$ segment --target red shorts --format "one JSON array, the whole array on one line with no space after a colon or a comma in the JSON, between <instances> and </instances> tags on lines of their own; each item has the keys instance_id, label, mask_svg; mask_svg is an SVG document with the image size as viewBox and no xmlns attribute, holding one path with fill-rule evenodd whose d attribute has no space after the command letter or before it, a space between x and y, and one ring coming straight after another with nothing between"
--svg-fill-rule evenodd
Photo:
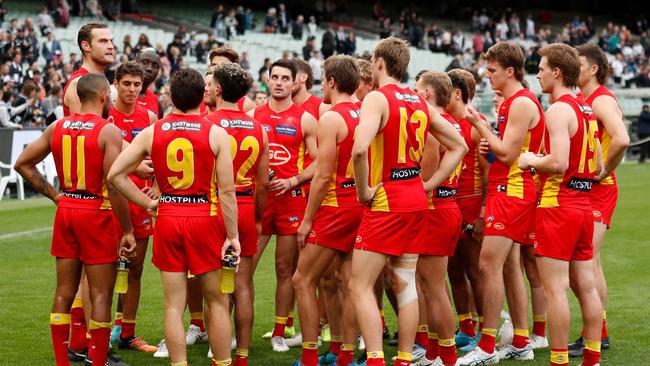
<instances>
[{"instance_id":1,"label":"red shorts","mask_svg":"<svg viewBox=\"0 0 650 366\"><path fill-rule=\"evenodd\" d=\"M312 228L307 239L307 243L321 246L344 252L349 252L354 248L355 242L363 213L363 206L342 208L326 206L321 206L318 210L314 218Z\"/></svg>"},{"instance_id":2,"label":"red shorts","mask_svg":"<svg viewBox=\"0 0 650 366\"><path fill-rule=\"evenodd\" d=\"M222 265L221 260L221 249L226 238L223 221L219 216L170 216L164 215L157 217L154 233L152 262L160 271L173 272L185 272L189 270L192 274L197 275L220 269Z\"/></svg>"},{"instance_id":3,"label":"red shorts","mask_svg":"<svg viewBox=\"0 0 650 366\"><path fill-rule=\"evenodd\" d=\"M137 205L129 204L129 209L135 239L148 239L149 236L153 235L153 222L152 217L147 211L147 210ZM118 235L122 236L122 231L119 222L116 216L116 222Z\"/></svg>"},{"instance_id":4,"label":"red shorts","mask_svg":"<svg viewBox=\"0 0 650 366\"><path fill-rule=\"evenodd\" d=\"M568 261L581 261L593 259L593 244L592 240L594 227L593 214L588 210L560 207L554 207L552 208L540 208L537 210L536 225L536 233L535 254L541 256Z\"/></svg>"},{"instance_id":5,"label":"red shorts","mask_svg":"<svg viewBox=\"0 0 650 366\"><path fill-rule=\"evenodd\" d=\"M418 249L426 239L426 229L428 210L424 210L411 212L384 212L372 211L368 208L364 208L363 214L355 244L355 249L363 250L380 253L393 256L400 256L406 253L412 253L416 254Z\"/></svg>"},{"instance_id":6,"label":"red shorts","mask_svg":"<svg viewBox=\"0 0 650 366\"><path fill-rule=\"evenodd\" d=\"M533 213L533 218L526 232L526 235L523 242L519 244L521 244L521 246L532 246L535 244L536 236L535 228L536 224L536 213L538 209L536 208L534 212Z\"/></svg>"},{"instance_id":7,"label":"red shorts","mask_svg":"<svg viewBox=\"0 0 650 366\"><path fill-rule=\"evenodd\" d=\"M501 236L509 238L518 243L524 243L526 235L534 220L534 216L536 205L536 201L528 201L513 197L508 197L502 192L488 194L486 202L485 214L484 236Z\"/></svg>"},{"instance_id":8,"label":"red shorts","mask_svg":"<svg viewBox=\"0 0 650 366\"><path fill-rule=\"evenodd\" d=\"M590 199L593 212L594 222L604 223L609 230L611 221L616 206L618 195L618 191L617 184L606 185L598 183L599 184L593 184Z\"/></svg>"},{"instance_id":9,"label":"red shorts","mask_svg":"<svg viewBox=\"0 0 650 366\"><path fill-rule=\"evenodd\" d=\"M240 256L247 257L254 256L257 252L257 248L258 236L255 219L255 210L254 201L246 196L245 200L238 197L237 203L238 207L238 227L239 239L241 247L241 252Z\"/></svg>"},{"instance_id":10,"label":"red shorts","mask_svg":"<svg viewBox=\"0 0 650 366\"><path fill-rule=\"evenodd\" d=\"M295 235L302 221L306 205L306 199L301 195L296 197L290 197L279 200L273 199L269 200L263 216L262 227L262 235L278 235L282 236L289 235Z\"/></svg>"},{"instance_id":11,"label":"red shorts","mask_svg":"<svg viewBox=\"0 0 650 366\"><path fill-rule=\"evenodd\" d=\"M101 264L114 262L118 261L119 240L114 221L114 216L112 210L97 210L74 208L58 207L56 212L52 236L51 253L54 257L80 259L83 264Z\"/></svg>"},{"instance_id":12,"label":"red shorts","mask_svg":"<svg viewBox=\"0 0 650 366\"><path fill-rule=\"evenodd\" d=\"M456 207L454 208L445 208L429 210L425 236L425 240L418 249L417 253L421 255L434 256L453 256L460 235L462 219L460 209Z\"/></svg>"},{"instance_id":13,"label":"red shorts","mask_svg":"<svg viewBox=\"0 0 650 366\"><path fill-rule=\"evenodd\" d=\"M459 198L457 196L456 201L458 206L462 217L462 223L461 227L467 224L474 224L479 218L482 205L483 199L481 195L474 195L472 196L467 196ZM460 239L468 239L467 233L461 230Z\"/></svg>"}]
</instances>

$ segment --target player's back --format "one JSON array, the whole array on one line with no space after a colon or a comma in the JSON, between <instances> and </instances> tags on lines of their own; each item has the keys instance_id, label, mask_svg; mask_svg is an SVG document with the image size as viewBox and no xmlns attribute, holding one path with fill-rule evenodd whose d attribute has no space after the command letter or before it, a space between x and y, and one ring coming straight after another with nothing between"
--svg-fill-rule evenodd
<instances>
[{"instance_id":1,"label":"player's back","mask_svg":"<svg viewBox=\"0 0 650 366\"><path fill-rule=\"evenodd\" d=\"M183 115L173 114L168 117L157 122L154 126L151 154L155 175L161 194L158 215L185 216L216 216L218 212L216 169L216 158L210 143L210 130L214 123L198 115Z\"/></svg>"},{"instance_id":2,"label":"player's back","mask_svg":"<svg viewBox=\"0 0 650 366\"><path fill-rule=\"evenodd\" d=\"M229 110L221 110L207 116L207 119L226 130L230 138L231 150L236 191L239 198L246 197L253 197L255 188L255 176L260 160L267 157L261 155L264 150L264 142L262 128L261 124L247 114L241 111Z\"/></svg>"},{"instance_id":3,"label":"player's back","mask_svg":"<svg viewBox=\"0 0 650 366\"><path fill-rule=\"evenodd\" d=\"M518 168L518 158L509 165L506 165L497 158L491 166L488 175L488 192L506 192L508 197L514 197L530 201L536 201L536 187L530 171L525 171ZM532 128L528 129L524 142L520 150L521 154L528 151L536 153L540 153L545 129L543 109L536 96L527 88L523 88L501 104L497 119L499 135L502 140L507 129L507 125L510 117L510 107L516 98L527 98L534 102L537 107L539 115L539 122Z\"/></svg>"},{"instance_id":4,"label":"player's back","mask_svg":"<svg viewBox=\"0 0 650 366\"><path fill-rule=\"evenodd\" d=\"M89 73L90 72L86 69L82 67L81 67L73 73L66 83L64 87L62 95L63 95L62 106L63 106L64 116L69 116L70 114L69 106L66 104L65 99L66 92L69 86L74 80L79 78Z\"/></svg>"},{"instance_id":5,"label":"player's back","mask_svg":"<svg viewBox=\"0 0 650 366\"><path fill-rule=\"evenodd\" d=\"M438 208L456 207L456 197L463 164L462 160L457 167L452 172L449 177L440 184L431 194L431 200L428 208L440 209ZM461 127L449 113L442 113L441 116L447 120L451 124L452 124L462 137L463 133ZM440 160L444 155L444 149L441 147Z\"/></svg>"},{"instance_id":6,"label":"player's back","mask_svg":"<svg viewBox=\"0 0 650 366\"><path fill-rule=\"evenodd\" d=\"M354 134L359 122L360 112L359 107L356 103L348 102L339 103L332 107L329 111L337 113L343 118L347 129L347 134L344 140L337 144L335 163L335 173L330 181L327 192L322 203L323 206L341 207L357 207L361 205L357 200L356 193L356 187L354 179L351 159L354 140Z\"/></svg>"},{"instance_id":7,"label":"player's back","mask_svg":"<svg viewBox=\"0 0 650 366\"><path fill-rule=\"evenodd\" d=\"M471 136L472 126L465 118L457 122L461 129L463 137L468 147L468 151L463 158L461 175L458 182L457 197L462 197L472 195L481 194L483 187L483 172L479 162L479 152Z\"/></svg>"},{"instance_id":8,"label":"player's back","mask_svg":"<svg viewBox=\"0 0 650 366\"><path fill-rule=\"evenodd\" d=\"M575 97L569 94L564 94L555 103L566 103L573 109L577 120L577 128L575 134L570 139L569 162L566 172L557 174L550 174L544 177L543 186L539 207L567 207L591 210L590 195L597 163L596 149L597 145L596 140L598 132L598 127L592 116L591 108L587 105L581 97ZM544 143L546 152L552 154L550 136L546 130Z\"/></svg>"},{"instance_id":9,"label":"player's back","mask_svg":"<svg viewBox=\"0 0 650 366\"><path fill-rule=\"evenodd\" d=\"M104 172L103 170L104 152L99 145L99 136L102 129L108 122L99 116L92 114L75 114L62 118L57 122L52 136L51 149L55 163L63 197L59 202L59 207L98 209L111 209Z\"/></svg>"},{"instance_id":10,"label":"player's back","mask_svg":"<svg viewBox=\"0 0 650 366\"><path fill-rule=\"evenodd\" d=\"M128 115L123 114L113 106L110 108L108 121L113 123L120 129L122 137L125 141L131 143L133 140L139 133L150 125L149 110L137 104L136 103L134 111L132 114Z\"/></svg>"},{"instance_id":11,"label":"player's back","mask_svg":"<svg viewBox=\"0 0 650 366\"><path fill-rule=\"evenodd\" d=\"M383 181L383 187L378 190L370 208L374 211L399 212L406 212L426 210L428 206L420 174L420 162L430 121L427 104L412 90L392 84L388 84L376 90L384 95L388 103L388 115L385 125L374 138L370 146L370 185L374 186Z\"/></svg>"}]
</instances>

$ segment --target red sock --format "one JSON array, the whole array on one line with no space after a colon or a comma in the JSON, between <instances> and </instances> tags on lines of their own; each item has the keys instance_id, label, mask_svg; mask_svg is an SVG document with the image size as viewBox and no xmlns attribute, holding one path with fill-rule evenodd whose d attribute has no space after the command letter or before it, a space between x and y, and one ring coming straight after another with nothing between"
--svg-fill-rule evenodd
<instances>
[{"instance_id":1,"label":"red sock","mask_svg":"<svg viewBox=\"0 0 650 366\"><path fill-rule=\"evenodd\" d=\"M275 322L274 329L272 335L272 337L281 336L279 337L284 337L286 325L287 323L287 319L286 317L282 317L276 316L275 318Z\"/></svg>"},{"instance_id":2,"label":"red sock","mask_svg":"<svg viewBox=\"0 0 650 366\"><path fill-rule=\"evenodd\" d=\"M582 366L593 366L599 364L600 360L600 352L593 351L589 349L585 348L583 350L583 355Z\"/></svg>"},{"instance_id":3,"label":"red sock","mask_svg":"<svg viewBox=\"0 0 650 366\"><path fill-rule=\"evenodd\" d=\"M606 319L603 319L603 323L601 335L601 340L604 340L608 335L607 327L607 323Z\"/></svg>"},{"instance_id":4,"label":"red sock","mask_svg":"<svg viewBox=\"0 0 650 366\"><path fill-rule=\"evenodd\" d=\"M334 341L333 339L330 343L329 352L330 352L336 355L339 355L341 351L342 342L340 341Z\"/></svg>"},{"instance_id":5,"label":"red sock","mask_svg":"<svg viewBox=\"0 0 650 366\"><path fill-rule=\"evenodd\" d=\"M568 354L568 350L567 348L563 349L559 349L551 348L551 354L550 358L551 362L550 365L553 366L564 366L568 365L569 361Z\"/></svg>"},{"instance_id":6,"label":"red sock","mask_svg":"<svg viewBox=\"0 0 650 366\"><path fill-rule=\"evenodd\" d=\"M546 316L544 315L536 315L534 316L533 317L534 321L533 326L533 334L537 335L538 336L544 337L546 333L545 331L546 323Z\"/></svg>"},{"instance_id":7,"label":"red sock","mask_svg":"<svg viewBox=\"0 0 650 366\"><path fill-rule=\"evenodd\" d=\"M122 324L122 313L118 313L120 312L116 313L114 321L114 326L121 326Z\"/></svg>"},{"instance_id":8,"label":"red sock","mask_svg":"<svg viewBox=\"0 0 650 366\"><path fill-rule=\"evenodd\" d=\"M459 323L459 327L462 332L471 337L474 337L476 334L475 325L471 318L471 316L469 319L465 319L460 321Z\"/></svg>"},{"instance_id":9,"label":"red sock","mask_svg":"<svg viewBox=\"0 0 650 366\"><path fill-rule=\"evenodd\" d=\"M495 349L496 339L496 329L492 328L484 328L480 339L478 345L483 351L490 354L494 353Z\"/></svg>"},{"instance_id":10,"label":"red sock","mask_svg":"<svg viewBox=\"0 0 650 366\"><path fill-rule=\"evenodd\" d=\"M513 346L520 349L526 347L529 343L529 333L528 329L514 329L514 335L512 343Z\"/></svg>"},{"instance_id":11,"label":"red sock","mask_svg":"<svg viewBox=\"0 0 650 366\"><path fill-rule=\"evenodd\" d=\"M484 318L483 316L479 316L479 322L478 331L481 332L483 331L484 325Z\"/></svg>"},{"instance_id":12,"label":"red sock","mask_svg":"<svg viewBox=\"0 0 650 366\"><path fill-rule=\"evenodd\" d=\"M123 319L122 321L122 325L121 338L124 339L135 336L135 330L136 324L135 320L129 320Z\"/></svg>"},{"instance_id":13,"label":"red sock","mask_svg":"<svg viewBox=\"0 0 650 366\"><path fill-rule=\"evenodd\" d=\"M292 311L291 310L288 314L286 326L291 328L292 327L294 326L294 312Z\"/></svg>"},{"instance_id":14,"label":"red sock","mask_svg":"<svg viewBox=\"0 0 650 366\"><path fill-rule=\"evenodd\" d=\"M438 335L435 333L429 333L428 336L428 342L426 354L426 358L429 360L434 360L439 356L439 352Z\"/></svg>"},{"instance_id":15,"label":"red sock","mask_svg":"<svg viewBox=\"0 0 650 366\"><path fill-rule=\"evenodd\" d=\"M106 361L109 343L111 328L110 322L99 322L92 320L90 322L90 330L91 338L89 346L89 355L94 365L104 365Z\"/></svg>"},{"instance_id":16,"label":"red sock","mask_svg":"<svg viewBox=\"0 0 650 366\"><path fill-rule=\"evenodd\" d=\"M190 324L199 327L201 332L205 332L205 325L203 317L203 312L195 312L190 314L191 320L190 319Z\"/></svg>"},{"instance_id":17,"label":"red sock","mask_svg":"<svg viewBox=\"0 0 650 366\"><path fill-rule=\"evenodd\" d=\"M367 358L366 365L369 366L385 366L385 363L384 356L383 352L367 352ZM397 365L397 363L394 364Z\"/></svg>"},{"instance_id":18,"label":"red sock","mask_svg":"<svg viewBox=\"0 0 650 366\"><path fill-rule=\"evenodd\" d=\"M246 357L238 355L236 355L235 358L234 362L234 366L248 366L248 359L247 355Z\"/></svg>"},{"instance_id":19,"label":"red sock","mask_svg":"<svg viewBox=\"0 0 650 366\"><path fill-rule=\"evenodd\" d=\"M354 352L355 346L351 344L346 344L342 345L341 350L336 361L336 366L347 366L352 363L354 362Z\"/></svg>"},{"instance_id":20,"label":"red sock","mask_svg":"<svg viewBox=\"0 0 650 366\"><path fill-rule=\"evenodd\" d=\"M428 329L427 325L420 325L418 327L415 339L415 343L425 348L428 343Z\"/></svg>"},{"instance_id":21,"label":"red sock","mask_svg":"<svg viewBox=\"0 0 650 366\"><path fill-rule=\"evenodd\" d=\"M70 364L67 353L68 351L68 340L70 329L70 314L52 313L50 316L50 323L52 342L57 366L69 366Z\"/></svg>"},{"instance_id":22,"label":"red sock","mask_svg":"<svg viewBox=\"0 0 650 366\"><path fill-rule=\"evenodd\" d=\"M455 339L439 339L439 351L440 357L442 361L445 366L454 366L457 360L457 356L455 344Z\"/></svg>"},{"instance_id":23,"label":"red sock","mask_svg":"<svg viewBox=\"0 0 650 366\"><path fill-rule=\"evenodd\" d=\"M307 366L318 366L318 344L315 342L303 342L302 347L302 355L301 359L302 365Z\"/></svg>"},{"instance_id":24,"label":"red sock","mask_svg":"<svg viewBox=\"0 0 650 366\"><path fill-rule=\"evenodd\" d=\"M71 319L71 326L69 346L73 351L82 351L88 348L88 340L86 336L87 330L82 303L82 299L76 298L73 303L70 313Z\"/></svg>"}]
</instances>

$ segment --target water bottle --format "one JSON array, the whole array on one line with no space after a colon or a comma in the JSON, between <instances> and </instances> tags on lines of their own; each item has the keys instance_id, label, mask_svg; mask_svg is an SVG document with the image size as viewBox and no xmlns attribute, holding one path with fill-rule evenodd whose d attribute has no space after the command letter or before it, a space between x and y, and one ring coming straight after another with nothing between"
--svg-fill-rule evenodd
<instances>
[{"instance_id":1,"label":"water bottle","mask_svg":"<svg viewBox=\"0 0 650 366\"><path fill-rule=\"evenodd\" d=\"M117 277L115 285L115 292L119 294L123 294L127 292L128 288L128 280L129 266L130 262L126 258L122 257L118 260L117 266L118 270Z\"/></svg>"},{"instance_id":2,"label":"water bottle","mask_svg":"<svg viewBox=\"0 0 650 366\"><path fill-rule=\"evenodd\" d=\"M226 253L222 261L221 280L221 292L228 294L233 293L235 288L235 281L236 257L232 254L232 250L233 249L229 248Z\"/></svg>"}]
</instances>

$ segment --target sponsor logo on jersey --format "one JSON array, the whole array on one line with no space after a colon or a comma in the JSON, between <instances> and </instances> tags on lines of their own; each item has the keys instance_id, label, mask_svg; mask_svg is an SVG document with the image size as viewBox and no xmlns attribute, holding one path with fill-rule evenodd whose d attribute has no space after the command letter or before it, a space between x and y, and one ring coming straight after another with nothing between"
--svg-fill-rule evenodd
<instances>
[{"instance_id":1,"label":"sponsor logo on jersey","mask_svg":"<svg viewBox=\"0 0 650 366\"><path fill-rule=\"evenodd\" d=\"M501 124L505 122L505 115L499 115L498 119L498 123Z\"/></svg>"},{"instance_id":2,"label":"sponsor logo on jersey","mask_svg":"<svg viewBox=\"0 0 650 366\"><path fill-rule=\"evenodd\" d=\"M448 198L452 198L456 196L456 189L447 187L438 187L436 191L436 198L442 198L440 199Z\"/></svg>"},{"instance_id":3,"label":"sponsor logo on jersey","mask_svg":"<svg viewBox=\"0 0 650 366\"><path fill-rule=\"evenodd\" d=\"M134 119L123 119L123 122L126 123L133 123L134 121Z\"/></svg>"},{"instance_id":4,"label":"sponsor logo on jersey","mask_svg":"<svg viewBox=\"0 0 650 366\"><path fill-rule=\"evenodd\" d=\"M269 125L263 124L262 126L263 128L267 133L272 131L272 127Z\"/></svg>"},{"instance_id":5,"label":"sponsor logo on jersey","mask_svg":"<svg viewBox=\"0 0 650 366\"><path fill-rule=\"evenodd\" d=\"M208 195L183 195L161 194L159 203L168 203L191 204L205 204L209 203Z\"/></svg>"},{"instance_id":6,"label":"sponsor logo on jersey","mask_svg":"<svg viewBox=\"0 0 650 366\"><path fill-rule=\"evenodd\" d=\"M391 169L390 181L391 180L408 180L419 176L420 174L420 169L414 167L412 168Z\"/></svg>"},{"instance_id":7,"label":"sponsor logo on jersey","mask_svg":"<svg viewBox=\"0 0 650 366\"><path fill-rule=\"evenodd\" d=\"M75 192L77 191L69 192L63 191L62 194L67 197L75 199L90 200L98 199L98 196L96 195L85 192Z\"/></svg>"},{"instance_id":8,"label":"sponsor logo on jersey","mask_svg":"<svg viewBox=\"0 0 650 366\"><path fill-rule=\"evenodd\" d=\"M253 129L254 127L253 121L247 120L236 119L234 120L222 119L220 122L221 127L225 128L242 129Z\"/></svg>"},{"instance_id":9,"label":"sponsor logo on jersey","mask_svg":"<svg viewBox=\"0 0 650 366\"><path fill-rule=\"evenodd\" d=\"M127 136L127 131L123 130L120 130L121 134L121 135L123 138Z\"/></svg>"},{"instance_id":10,"label":"sponsor logo on jersey","mask_svg":"<svg viewBox=\"0 0 650 366\"><path fill-rule=\"evenodd\" d=\"M593 180L591 179L583 178L571 177L569 181L566 186L568 188L572 190L583 192L589 192L592 190Z\"/></svg>"},{"instance_id":11,"label":"sponsor logo on jersey","mask_svg":"<svg viewBox=\"0 0 650 366\"><path fill-rule=\"evenodd\" d=\"M131 132L133 138L135 138L138 134L144 130L143 128L133 128Z\"/></svg>"},{"instance_id":12,"label":"sponsor logo on jersey","mask_svg":"<svg viewBox=\"0 0 650 366\"><path fill-rule=\"evenodd\" d=\"M296 136L297 132L296 128L292 126L287 126L278 125L275 129L275 133L278 134L286 135L291 136Z\"/></svg>"},{"instance_id":13,"label":"sponsor logo on jersey","mask_svg":"<svg viewBox=\"0 0 650 366\"><path fill-rule=\"evenodd\" d=\"M201 123L196 122L178 121L168 122L163 123L161 127L163 131L174 130L172 131L178 130L197 131L201 131Z\"/></svg>"},{"instance_id":14,"label":"sponsor logo on jersey","mask_svg":"<svg viewBox=\"0 0 650 366\"><path fill-rule=\"evenodd\" d=\"M356 109L354 110L350 110L349 113L352 117L356 119L360 118L360 110Z\"/></svg>"},{"instance_id":15,"label":"sponsor logo on jersey","mask_svg":"<svg viewBox=\"0 0 650 366\"><path fill-rule=\"evenodd\" d=\"M284 146L280 144L274 143L269 143L269 165L273 166L276 165L282 165L290 161L292 156L288 149Z\"/></svg>"},{"instance_id":16,"label":"sponsor logo on jersey","mask_svg":"<svg viewBox=\"0 0 650 366\"><path fill-rule=\"evenodd\" d=\"M420 100L421 100L419 96L415 94L404 94L399 92L395 92L395 98L398 100L407 102L411 103L420 102Z\"/></svg>"},{"instance_id":17,"label":"sponsor logo on jersey","mask_svg":"<svg viewBox=\"0 0 650 366\"><path fill-rule=\"evenodd\" d=\"M351 182L342 182L341 184L341 188L347 188L356 187L356 183L353 181L349 181Z\"/></svg>"},{"instance_id":18,"label":"sponsor logo on jersey","mask_svg":"<svg viewBox=\"0 0 650 366\"><path fill-rule=\"evenodd\" d=\"M64 121L62 126L64 129L75 130L92 130L96 124L93 122L69 121L68 121Z\"/></svg>"},{"instance_id":19,"label":"sponsor logo on jersey","mask_svg":"<svg viewBox=\"0 0 650 366\"><path fill-rule=\"evenodd\" d=\"M494 223L493 227L497 230L502 230L506 227L505 226L503 223L497 222L498 223Z\"/></svg>"}]
</instances>

